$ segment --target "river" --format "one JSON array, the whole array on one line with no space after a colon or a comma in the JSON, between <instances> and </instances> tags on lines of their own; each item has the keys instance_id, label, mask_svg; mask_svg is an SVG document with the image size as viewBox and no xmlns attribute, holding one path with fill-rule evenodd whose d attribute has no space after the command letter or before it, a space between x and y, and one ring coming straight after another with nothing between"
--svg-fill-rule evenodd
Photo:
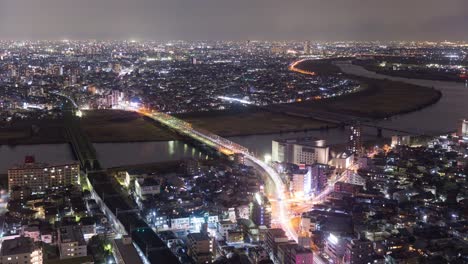
<instances>
[{"instance_id":1,"label":"river","mask_svg":"<svg viewBox=\"0 0 468 264\"><path fill-rule=\"evenodd\" d=\"M360 66L349 64L338 64L343 72L350 74L378 79L386 79L404 82L427 87L433 87L442 92L442 97L437 103L418 111L393 117L388 120L378 122L379 125L388 128L399 129L405 131L409 131L420 134L427 134L434 135L441 134L456 130L458 121L464 118L468 118L468 89L464 83L458 83L454 82L411 79L384 75L369 71Z\"/></svg>"},{"instance_id":2,"label":"river","mask_svg":"<svg viewBox=\"0 0 468 264\"><path fill-rule=\"evenodd\" d=\"M383 120L376 123L384 127L403 130L421 134L429 134L436 135L456 130L457 122L463 118L468 118L468 90L463 83L410 79L383 75L368 71L359 66L348 64L339 64L340 68L346 73L372 78L395 80L428 87L434 87L442 92L442 98L435 104L419 111L393 117L387 120ZM182 159L191 157L200 158L207 157L191 146L179 141L165 141L160 142L112 143L96 143L95 147L102 165L104 168L126 165L147 163ZM49 144L47 145L0 146L0 173L5 173L8 168L18 163L22 163L25 155L35 155L38 162L60 163L73 160L73 154L67 144ZM229 139L246 147L259 156L271 153L271 143L273 139L311 136L327 140L329 144L341 144L347 142L347 131L339 128L329 130L289 133L235 137ZM376 138L376 129L366 128L364 132L364 139L371 140ZM389 136L393 133L384 131L384 136Z\"/></svg>"}]
</instances>

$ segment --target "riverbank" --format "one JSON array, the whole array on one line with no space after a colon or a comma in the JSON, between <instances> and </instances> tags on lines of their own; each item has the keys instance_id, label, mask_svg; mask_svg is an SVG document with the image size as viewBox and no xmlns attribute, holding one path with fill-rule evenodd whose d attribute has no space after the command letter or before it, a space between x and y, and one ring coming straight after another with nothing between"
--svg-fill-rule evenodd
<instances>
[{"instance_id":1,"label":"riverbank","mask_svg":"<svg viewBox=\"0 0 468 264\"><path fill-rule=\"evenodd\" d=\"M442 96L441 92L433 88L416 85L408 83L383 79L375 79L349 74L345 74L341 69L339 63L335 64L331 60L317 61L309 60L295 66L300 69L315 72L319 75L338 75L358 81L363 88L358 92L338 97L320 100L309 101L297 103L285 106L285 110L305 114L317 111L322 111L365 118L380 119L420 110L438 102Z\"/></svg>"}]
</instances>

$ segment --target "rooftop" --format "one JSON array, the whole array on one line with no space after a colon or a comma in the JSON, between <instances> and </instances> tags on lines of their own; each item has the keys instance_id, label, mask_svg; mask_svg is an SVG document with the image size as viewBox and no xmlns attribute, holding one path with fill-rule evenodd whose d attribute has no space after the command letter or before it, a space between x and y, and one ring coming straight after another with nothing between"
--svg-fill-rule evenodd
<instances>
[{"instance_id":1,"label":"rooftop","mask_svg":"<svg viewBox=\"0 0 468 264\"><path fill-rule=\"evenodd\" d=\"M38 163L31 163L17 164L8 170L13 170L32 169L42 169L58 167L71 166L75 166L79 165L79 163L74 161L70 161L69 163L63 164L58 164Z\"/></svg>"},{"instance_id":2,"label":"rooftop","mask_svg":"<svg viewBox=\"0 0 468 264\"><path fill-rule=\"evenodd\" d=\"M279 139L273 140L279 143L288 144L293 144L311 147L327 147L326 140L314 138L315 137L305 137L301 138L295 138L283 139Z\"/></svg>"},{"instance_id":3,"label":"rooftop","mask_svg":"<svg viewBox=\"0 0 468 264\"><path fill-rule=\"evenodd\" d=\"M134 264L143 263L143 262L139 256L138 253L131 240L131 238L127 237L125 237L121 239L115 239L114 242L124 261L124 263L130 263Z\"/></svg>"},{"instance_id":4,"label":"rooftop","mask_svg":"<svg viewBox=\"0 0 468 264\"><path fill-rule=\"evenodd\" d=\"M193 240L197 241L201 241L210 240L209 236L207 234L203 233L190 233L192 234L188 234L187 237L190 238L190 236Z\"/></svg>"},{"instance_id":5,"label":"rooftop","mask_svg":"<svg viewBox=\"0 0 468 264\"><path fill-rule=\"evenodd\" d=\"M4 256L8 256L22 254L31 253L34 249L34 244L33 239L26 237L16 237L18 238L8 240L4 240L2 244L1 245L1 255Z\"/></svg>"},{"instance_id":6,"label":"rooftop","mask_svg":"<svg viewBox=\"0 0 468 264\"><path fill-rule=\"evenodd\" d=\"M80 246L81 245L86 245L83 234L79 226L65 226L60 228L59 229L59 233L60 241L61 243L74 242L78 242Z\"/></svg>"}]
</instances>

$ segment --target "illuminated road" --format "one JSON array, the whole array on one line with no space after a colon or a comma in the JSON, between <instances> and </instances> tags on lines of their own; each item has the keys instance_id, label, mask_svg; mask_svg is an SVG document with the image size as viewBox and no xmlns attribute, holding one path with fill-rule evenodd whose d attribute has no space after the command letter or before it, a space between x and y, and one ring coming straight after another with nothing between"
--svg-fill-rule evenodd
<instances>
[{"instance_id":1,"label":"illuminated road","mask_svg":"<svg viewBox=\"0 0 468 264\"><path fill-rule=\"evenodd\" d=\"M246 162L254 167L270 178L274 185L276 199L273 202L278 210L274 210L272 217L274 222L279 223L281 227L286 233L288 237L297 241L298 237L297 231L291 225L290 220L293 216L293 213L298 213L298 210L291 210L291 202L286 195L287 190L279 174L267 164L250 153L247 148L207 131L193 128L191 124L184 121L163 113L141 109L137 109L128 105L122 105L121 109L129 111L136 111L179 132L188 136L227 155L238 154L243 154ZM328 187L320 194L311 200L305 202L302 212L309 211L313 205L321 202L333 189L333 185ZM343 174L338 180L345 179L346 174Z\"/></svg>"},{"instance_id":2,"label":"illuminated road","mask_svg":"<svg viewBox=\"0 0 468 264\"><path fill-rule=\"evenodd\" d=\"M309 60L311 59L304 59L297 61L293 63L289 66L289 70L299 73L309 75L316 75L316 73L311 71L303 70L296 67L299 64L305 61Z\"/></svg>"}]
</instances>

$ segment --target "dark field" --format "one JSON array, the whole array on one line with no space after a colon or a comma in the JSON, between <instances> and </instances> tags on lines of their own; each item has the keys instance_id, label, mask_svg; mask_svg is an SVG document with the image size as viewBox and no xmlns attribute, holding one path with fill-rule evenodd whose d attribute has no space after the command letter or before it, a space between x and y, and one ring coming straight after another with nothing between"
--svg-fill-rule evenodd
<instances>
[{"instance_id":1,"label":"dark field","mask_svg":"<svg viewBox=\"0 0 468 264\"><path fill-rule=\"evenodd\" d=\"M94 142L123 142L146 141L151 141L172 140L177 137L174 133L158 125L154 122L136 113L114 110L95 110L84 112L81 124L85 133L89 136L90 140Z\"/></svg>"},{"instance_id":2,"label":"dark field","mask_svg":"<svg viewBox=\"0 0 468 264\"><path fill-rule=\"evenodd\" d=\"M5 145L33 144L61 143L65 142L65 132L62 120L48 119L43 119L39 120L17 120L5 125L0 128L0 144Z\"/></svg>"},{"instance_id":3,"label":"dark field","mask_svg":"<svg viewBox=\"0 0 468 264\"><path fill-rule=\"evenodd\" d=\"M327 123L311 119L290 116L282 114L273 113L261 110L253 110L234 113L224 112L219 112L215 114L211 113L197 113L182 115L178 116L188 122L192 123L194 126L203 128L221 136L237 136L242 135L265 134L284 132L288 132L319 129L324 128L329 124Z\"/></svg>"}]
</instances>

